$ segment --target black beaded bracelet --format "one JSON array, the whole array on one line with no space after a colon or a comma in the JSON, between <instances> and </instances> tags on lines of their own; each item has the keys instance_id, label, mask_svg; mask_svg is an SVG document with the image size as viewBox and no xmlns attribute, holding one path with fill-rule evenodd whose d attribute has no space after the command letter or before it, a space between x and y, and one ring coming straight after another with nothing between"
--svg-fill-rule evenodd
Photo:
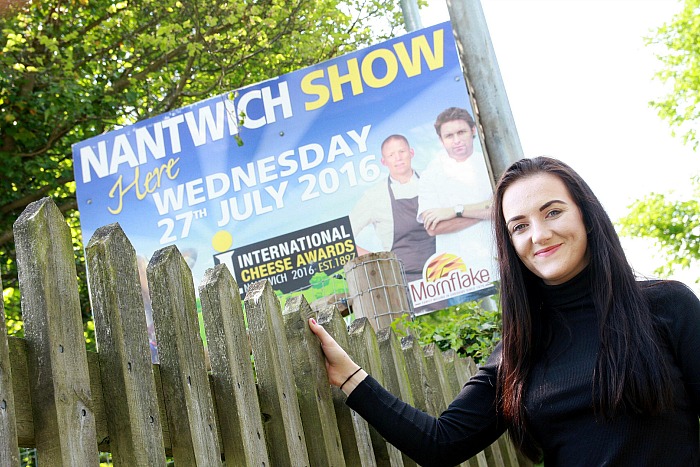
<instances>
[{"instance_id":1,"label":"black beaded bracelet","mask_svg":"<svg viewBox=\"0 0 700 467\"><path fill-rule=\"evenodd\" d=\"M352 373L340 386L339 389L343 390L342 389L342 387L354 376L363 368L360 367Z\"/></svg>"}]
</instances>

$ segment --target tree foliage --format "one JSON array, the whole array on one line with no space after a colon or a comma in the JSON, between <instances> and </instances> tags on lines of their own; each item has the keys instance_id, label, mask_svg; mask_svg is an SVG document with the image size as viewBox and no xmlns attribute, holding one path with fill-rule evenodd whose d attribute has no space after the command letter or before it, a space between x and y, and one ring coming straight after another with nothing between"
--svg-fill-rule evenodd
<instances>
[{"instance_id":1,"label":"tree foliage","mask_svg":"<svg viewBox=\"0 0 700 467\"><path fill-rule=\"evenodd\" d=\"M685 0L682 10L668 22L658 29L655 36L647 39L647 43L657 50L656 56L662 64L662 69L655 75L662 81L671 85L671 91L662 99L651 102L652 107L656 108L660 117L669 123L675 134L680 134L685 142L697 148L700 141L698 131L698 123L700 123L700 0Z\"/></svg>"},{"instance_id":2,"label":"tree foliage","mask_svg":"<svg viewBox=\"0 0 700 467\"><path fill-rule=\"evenodd\" d=\"M655 36L647 39L647 45L652 46L663 67L655 76L671 86L671 91L664 98L650 103L657 110L660 117L669 123L674 135L680 134L686 144L690 144L697 150L700 141L697 129L700 118L700 0L684 0L681 11L673 17L671 21L658 28ZM621 234L636 237L651 239L668 261L654 272L667 277L677 268L688 268L700 258L700 180L697 176L693 179L694 195L690 200L676 200L666 195L653 193L631 204L629 214L620 220Z\"/></svg>"},{"instance_id":3,"label":"tree foliage","mask_svg":"<svg viewBox=\"0 0 700 467\"><path fill-rule=\"evenodd\" d=\"M400 21L400 10L394 0L44 0L32 0L0 13L0 159L3 163L0 175L0 261L9 323L18 321L18 298L12 223L30 202L51 195L76 233L75 245L85 316L90 316L86 296L71 148L74 143L116 128L163 113L212 96L307 66L392 36Z\"/></svg>"},{"instance_id":4,"label":"tree foliage","mask_svg":"<svg viewBox=\"0 0 700 467\"><path fill-rule=\"evenodd\" d=\"M654 272L663 276L667 276L674 272L676 267L687 268L700 259L700 200L700 177L696 176L693 180L694 188L694 196L689 200L672 200L665 195L652 193L632 204L629 213L619 221L622 235L651 239L667 259L666 263Z\"/></svg>"}]
</instances>

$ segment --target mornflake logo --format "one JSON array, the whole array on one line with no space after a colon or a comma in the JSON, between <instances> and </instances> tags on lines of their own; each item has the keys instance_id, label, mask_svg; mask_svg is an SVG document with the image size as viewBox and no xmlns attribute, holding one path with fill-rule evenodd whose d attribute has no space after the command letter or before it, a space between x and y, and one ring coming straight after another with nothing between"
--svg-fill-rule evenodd
<instances>
[{"instance_id":1,"label":"mornflake logo","mask_svg":"<svg viewBox=\"0 0 700 467\"><path fill-rule=\"evenodd\" d=\"M440 274L435 274L434 268L431 272L430 265L437 262L442 258L438 257L429 263L424 274L424 278L410 283L409 288L414 307L418 307L441 300L476 291L490 286L492 279L488 269L479 269L467 268L462 259L449 254L451 267L440 267ZM429 280L424 279L427 275Z\"/></svg>"}]
</instances>

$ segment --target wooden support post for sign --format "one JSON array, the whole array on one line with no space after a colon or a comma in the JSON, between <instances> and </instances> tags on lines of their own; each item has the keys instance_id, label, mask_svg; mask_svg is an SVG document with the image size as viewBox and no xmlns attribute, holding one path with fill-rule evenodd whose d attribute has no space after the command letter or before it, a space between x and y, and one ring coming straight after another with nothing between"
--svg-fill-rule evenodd
<instances>
[{"instance_id":1,"label":"wooden support post for sign","mask_svg":"<svg viewBox=\"0 0 700 467\"><path fill-rule=\"evenodd\" d=\"M390 252L378 252L363 255L353 259L344 265L344 269L347 280L350 306L356 318L366 317L375 331L389 327L393 320L405 314L413 314L406 287L406 281L401 265L395 254Z\"/></svg>"},{"instance_id":2,"label":"wooden support post for sign","mask_svg":"<svg viewBox=\"0 0 700 467\"><path fill-rule=\"evenodd\" d=\"M486 149L489 165L493 179L497 180L506 168L524 156L491 40L480 0L446 0L461 63L464 69L470 95Z\"/></svg>"}]
</instances>

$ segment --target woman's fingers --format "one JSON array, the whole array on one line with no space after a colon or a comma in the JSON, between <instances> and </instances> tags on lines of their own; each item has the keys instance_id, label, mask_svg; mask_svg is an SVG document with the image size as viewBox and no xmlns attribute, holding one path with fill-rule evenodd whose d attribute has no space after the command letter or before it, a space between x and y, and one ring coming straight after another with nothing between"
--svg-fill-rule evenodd
<instances>
[{"instance_id":1,"label":"woman's fingers","mask_svg":"<svg viewBox=\"0 0 700 467\"><path fill-rule=\"evenodd\" d=\"M355 364L345 351L322 326L317 323L314 318L309 318L309 326L312 332L319 338L326 360L326 365L329 381L333 385L338 386L342 384L348 377L353 372L359 367Z\"/></svg>"},{"instance_id":2,"label":"woman's fingers","mask_svg":"<svg viewBox=\"0 0 700 467\"><path fill-rule=\"evenodd\" d=\"M309 318L309 326L312 331L320 340L322 345L328 344L335 343L335 340L330 336L323 326L319 325L314 318Z\"/></svg>"}]
</instances>

